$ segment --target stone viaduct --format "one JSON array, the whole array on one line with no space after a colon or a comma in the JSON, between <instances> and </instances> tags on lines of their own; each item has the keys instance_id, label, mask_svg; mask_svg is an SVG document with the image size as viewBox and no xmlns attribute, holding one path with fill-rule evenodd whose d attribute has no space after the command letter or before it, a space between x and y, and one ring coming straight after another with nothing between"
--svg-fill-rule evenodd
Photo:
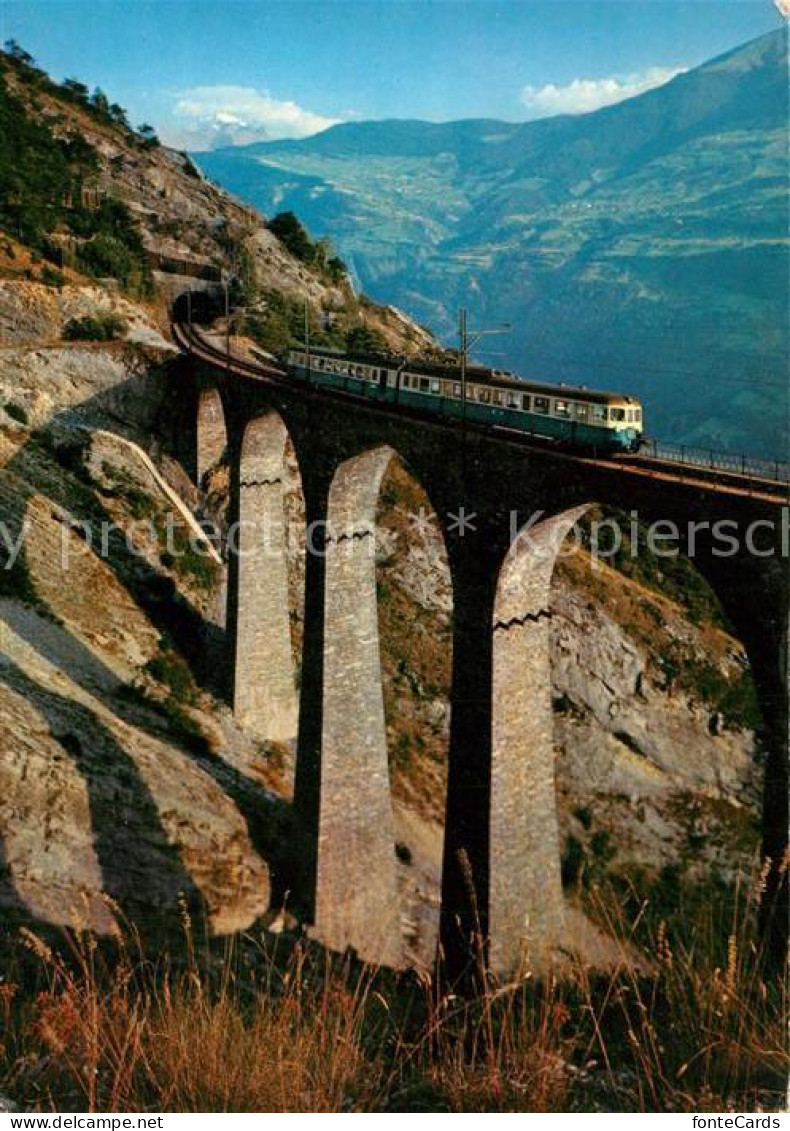
<instances>
[{"instance_id":1,"label":"stone viaduct","mask_svg":"<svg viewBox=\"0 0 790 1131\"><path fill-rule=\"evenodd\" d=\"M365 959L397 966L403 960L378 635L373 533L381 479L396 453L426 491L443 532L452 582L454 610L450 740L440 935L449 971L460 974L475 935L486 941L491 969L503 977L562 941L564 919L555 795L549 648L550 592L556 553L564 535L592 503L638 512L641 523L672 522L684 533L694 522L694 562L718 595L750 657L763 715L765 752L764 851L777 866L787 845L788 632L787 501L714 486L688 474L653 478L643 472L535 447L452 425L282 382L270 383L192 352L183 362L182 380L193 390L190 413L198 478L227 446L231 477L230 522L241 520L239 554L230 556L227 625L235 710L243 724L272 739L298 738L295 799L300 877L318 937L332 949L352 947ZM298 701L289 634L283 508L283 460L288 436L297 456L314 552L306 554L304 644ZM742 543L738 552L722 556L710 526L720 521ZM755 554L743 545L744 531L752 523ZM458 530L460 513L472 520L474 529ZM783 916L774 938L784 939Z\"/></svg>"}]
</instances>

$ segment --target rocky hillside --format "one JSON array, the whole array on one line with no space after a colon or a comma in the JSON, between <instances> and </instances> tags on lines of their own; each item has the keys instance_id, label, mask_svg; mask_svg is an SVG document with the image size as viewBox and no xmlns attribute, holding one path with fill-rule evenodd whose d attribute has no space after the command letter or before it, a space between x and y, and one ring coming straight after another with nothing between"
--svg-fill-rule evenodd
<instances>
[{"instance_id":1,"label":"rocky hillside","mask_svg":"<svg viewBox=\"0 0 790 1131\"><path fill-rule=\"evenodd\" d=\"M112 305L114 293L145 304L160 327L166 327L168 299L186 289L217 291L221 279L228 282L239 329L266 316L272 301L297 303L301 320L306 299L317 331L330 321L348 331L361 327L378 333L391 348L412 350L430 343L427 335L392 307L378 307L355 293L342 267L330 273L323 264L293 255L257 212L205 180L187 155L162 146L150 129L133 130L122 108L71 80L56 85L18 49L0 54L0 233L0 278L43 282L55 292L51 302L43 298L18 327L3 327L5 340L29 340L36 324L46 340L56 340L72 313L67 290L65 302L56 296L65 287L99 280L108 294L99 305ZM287 332L277 346L287 344Z\"/></svg>"},{"instance_id":2,"label":"rocky hillside","mask_svg":"<svg viewBox=\"0 0 790 1131\"><path fill-rule=\"evenodd\" d=\"M257 296L252 313L271 335L275 313L286 326L305 290L315 316L333 314L333 332L377 332L396 348L412 348L426 339L404 316L357 298L346 280L296 256L253 214L190 172L188 162L56 88L19 60L3 65L16 126L1 144L17 136L23 86L42 153L79 135L96 156L90 184L77 178L67 196L28 198L17 182L14 219L5 214L0 242L0 906L3 922L84 923L108 932L130 919L151 935L179 920L184 906L220 935L276 918L282 893L280 861L287 835L294 751L256 742L239 730L212 679L222 641L226 562L212 547L189 548L195 514L223 514L228 468L219 460L198 492L174 458L171 441L178 400L163 298L185 280L169 268L236 271ZM759 775L746 659L691 576L667 577L592 569L581 549L559 570L555 588L554 681L559 790L569 894L608 872L651 885L673 875L701 882L715 870L725 878L754 851ZM416 956L427 957L435 928L446 759L451 611L443 550L429 530L415 531L407 516L428 502L401 467L394 465L382 491L379 595L388 731L398 819L405 930ZM301 636L300 498L296 470L292 468L292 609L296 649ZM112 235L98 199L114 201ZM191 217L177 235L161 227ZM118 275L100 274L112 262Z\"/></svg>"},{"instance_id":3,"label":"rocky hillside","mask_svg":"<svg viewBox=\"0 0 790 1131\"><path fill-rule=\"evenodd\" d=\"M629 101L589 114L530 122L464 121L439 124L415 121L352 122L300 141L266 142L194 155L201 168L227 188L263 208L292 208L317 234L330 234L370 295L402 305L448 341L455 340L458 306L467 306L482 326L509 321L513 332L497 342L498 363L538 378L630 389L645 400L650 432L669 440L691 441L783 457L787 447L787 177L787 32L783 29L754 41ZM780 406L767 420L765 404Z\"/></svg>"}]
</instances>

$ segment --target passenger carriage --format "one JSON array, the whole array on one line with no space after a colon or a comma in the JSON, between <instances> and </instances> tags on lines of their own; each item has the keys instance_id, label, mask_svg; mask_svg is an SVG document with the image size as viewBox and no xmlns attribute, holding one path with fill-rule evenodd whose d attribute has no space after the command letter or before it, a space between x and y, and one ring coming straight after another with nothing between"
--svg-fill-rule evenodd
<instances>
[{"instance_id":1,"label":"passenger carriage","mask_svg":"<svg viewBox=\"0 0 790 1131\"><path fill-rule=\"evenodd\" d=\"M566 446L599 451L637 451L643 431L641 402L624 394L590 390L582 386L558 385L522 380L504 372L475 365L467 366L465 396L459 366L418 361L398 362L393 359L374 355L348 355L333 350L300 346L289 351L288 362L292 375L312 383L340 389L364 397L484 424L514 429Z\"/></svg>"}]
</instances>

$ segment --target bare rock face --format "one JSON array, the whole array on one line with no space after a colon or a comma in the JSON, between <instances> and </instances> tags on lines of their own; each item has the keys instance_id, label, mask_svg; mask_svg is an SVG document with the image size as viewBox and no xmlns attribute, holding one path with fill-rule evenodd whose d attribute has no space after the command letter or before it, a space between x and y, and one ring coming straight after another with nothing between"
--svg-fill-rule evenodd
<instances>
[{"instance_id":1,"label":"bare rock face","mask_svg":"<svg viewBox=\"0 0 790 1131\"><path fill-rule=\"evenodd\" d=\"M4 346L10 345L45 346L60 343L62 332L68 321L110 313L122 318L126 325L123 337L127 340L169 353L175 353L175 347L163 335L151 312L126 299L115 291L95 285L67 285L60 288L49 288L33 282L0 279L0 342Z\"/></svg>"},{"instance_id":2,"label":"bare rock face","mask_svg":"<svg viewBox=\"0 0 790 1131\"><path fill-rule=\"evenodd\" d=\"M726 875L747 863L756 848L761 781L754 732L741 721L722 722L715 706L705 701L703 689L672 686L661 661L680 640L685 663L710 665L724 686L737 686L747 675L742 646L720 629L691 625L681 609L654 593L648 599L661 610L660 623L653 623L648 639L629 633L629 625L616 622L604 604L591 601L589 592L561 577L555 585L552 643L557 777L565 832L585 839L592 830L608 834L617 865L633 864L654 868L681 861L703 865L714 863ZM646 598L641 587L604 567L606 588L642 604Z\"/></svg>"},{"instance_id":3,"label":"bare rock face","mask_svg":"<svg viewBox=\"0 0 790 1131\"><path fill-rule=\"evenodd\" d=\"M118 706L118 684L92 694L76 683L82 672L77 667L71 676L48 660L48 653L62 660L70 645L63 640L52 643L55 626L41 627L34 613L22 617L11 614L0 629L0 709L6 753L0 765L0 817L8 882L0 890L0 903L14 902L38 920L55 923L75 921L103 932L122 925L119 916L150 927L177 918L180 900L191 908L205 904L211 928L220 933L245 926L266 908L269 896L266 866L255 853L236 808L207 772L156 732L156 723Z\"/></svg>"},{"instance_id":4,"label":"bare rock face","mask_svg":"<svg viewBox=\"0 0 790 1131\"><path fill-rule=\"evenodd\" d=\"M754 803L758 787L752 733L739 730L713 732L711 710L683 694L672 693L665 685L648 650L639 648L603 608L591 608L583 593L560 584L555 590L554 629L554 693L560 716L558 724L560 744L569 750L565 768L583 779L600 792L648 795L675 789L692 789L736 803ZM726 659L722 678L740 676L738 660ZM656 647L673 626L669 619L656 634ZM683 618L676 609L667 612L681 625Z\"/></svg>"},{"instance_id":5,"label":"bare rock face","mask_svg":"<svg viewBox=\"0 0 790 1131\"><path fill-rule=\"evenodd\" d=\"M30 350L23 347L0 350L0 404L7 429L22 421L30 428L69 426L112 426L126 433L153 427L161 409L165 389L153 370L150 358L140 351L122 344L109 344L88 348L70 348L66 346Z\"/></svg>"},{"instance_id":6,"label":"bare rock face","mask_svg":"<svg viewBox=\"0 0 790 1131\"><path fill-rule=\"evenodd\" d=\"M165 606L171 613L178 595L183 624L199 623L206 604L206 576L162 563L162 545L141 539L139 518L145 517L154 530L170 509L187 532L189 515L168 497L168 488L144 454L124 440L96 434L91 445L83 429L118 427L149 441L162 405L162 380L146 370L146 356L112 347L86 348L63 346L57 349L0 350L0 399L25 409L26 422L0 416L0 521L4 535L0 553L0 910L40 923L77 924L110 933L132 922L146 934L179 927L184 914L203 916L211 933L244 929L267 911L270 897L269 869L249 824L249 813L265 825L270 770L260 748L236 729L228 711L184 678L168 652L156 592L172 593ZM101 522L131 532L127 546L102 542ZM32 425L46 426L64 440L64 448L33 435Z\"/></svg>"}]
</instances>

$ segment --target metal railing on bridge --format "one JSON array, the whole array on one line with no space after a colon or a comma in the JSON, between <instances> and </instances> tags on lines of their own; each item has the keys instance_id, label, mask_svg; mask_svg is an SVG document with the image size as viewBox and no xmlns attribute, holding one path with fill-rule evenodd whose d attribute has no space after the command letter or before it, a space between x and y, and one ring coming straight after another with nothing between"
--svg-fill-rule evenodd
<instances>
[{"instance_id":1,"label":"metal railing on bridge","mask_svg":"<svg viewBox=\"0 0 790 1131\"><path fill-rule=\"evenodd\" d=\"M639 453L640 457L665 461L691 468L701 468L744 476L784 483L790 483L790 461L752 457L744 454L700 447L674 444L647 438L642 443Z\"/></svg>"}]
</instances>

